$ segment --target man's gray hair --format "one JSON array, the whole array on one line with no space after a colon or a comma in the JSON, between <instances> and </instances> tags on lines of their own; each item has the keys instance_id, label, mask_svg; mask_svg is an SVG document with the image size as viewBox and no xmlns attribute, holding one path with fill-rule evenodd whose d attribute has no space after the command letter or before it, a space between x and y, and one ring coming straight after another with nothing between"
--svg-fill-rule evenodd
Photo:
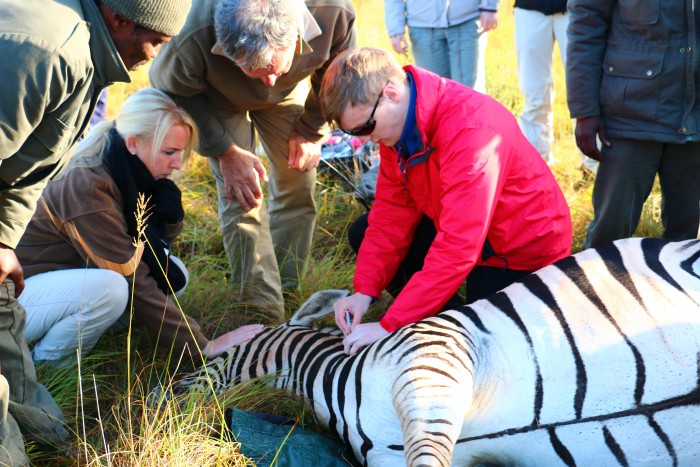
<instances>
[{"instance_id":1,"label":"man's gray hair","mask_svg":"<svg viewBox=\"0 0 700 467\"><path fill-rule=\"evenodd\" d=\"M269 67L274 51L287 49L295 44L300 30L300 22L301 14L299 9L304 4L298 0L221 0L216 10L214 20L217 42L225 54L236 62L240 67L254 70Z\"/></svg>"}]
</instances>

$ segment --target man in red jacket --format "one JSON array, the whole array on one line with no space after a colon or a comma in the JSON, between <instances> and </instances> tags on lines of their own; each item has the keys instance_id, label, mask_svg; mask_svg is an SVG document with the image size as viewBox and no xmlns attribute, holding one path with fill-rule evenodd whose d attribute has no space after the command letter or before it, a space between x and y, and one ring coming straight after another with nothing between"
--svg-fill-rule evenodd
<instances>
[{"instance_id":1,"label":"man in red jacket","mask_svg":"<svg viewBox=\"0 0 700 467\"><path fill-rule=\"evenodd\" d=\"M409 66L402 69L393 57L384 50L364 47L341 53L326 71L320 94L321 104L325 117L348 133L379 143L381 160L375 200L367 220L368 224L359 251L354 280L355 294L334 303L336 322L345 334L345 351L350 354L403 326L435 314L445 307L454 305L458 289L467 277L467 303L477 300L501 289L523 276L569 255L572 236L571 219L566 201L546 163L521 132L513 115L498 102L467 87L417 67ZM379 322L361 324L362 317L372 303L392 282L396 291L395 300ZM416 244L429 244L421 258L411 258L419 249ZM420 263L416 271L405 271L407 262ZM346 322L347 313L353 318L350 327Z\"/></svg>"}]
</instances>

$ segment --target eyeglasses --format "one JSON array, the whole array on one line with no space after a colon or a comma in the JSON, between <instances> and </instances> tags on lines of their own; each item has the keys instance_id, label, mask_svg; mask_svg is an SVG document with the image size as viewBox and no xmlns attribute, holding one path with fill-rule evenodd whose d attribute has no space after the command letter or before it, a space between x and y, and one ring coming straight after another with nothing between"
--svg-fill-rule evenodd
<instances>
[{"instance_id":1,"label":"eyeglasses","mask_svg":"<svg viewBox=\"0 0 700 467\"><path fill-rule=\"evenodd\" d=\"M384 88L389 84L389 80L382 88L378 96L371 113L368 119L361 127L349 130L341 130L346 134L352 136L365 136L370 134L374 131L376 124L376 120L374 119L374 115L383 94Z\"/></svg>"}]
</instances>

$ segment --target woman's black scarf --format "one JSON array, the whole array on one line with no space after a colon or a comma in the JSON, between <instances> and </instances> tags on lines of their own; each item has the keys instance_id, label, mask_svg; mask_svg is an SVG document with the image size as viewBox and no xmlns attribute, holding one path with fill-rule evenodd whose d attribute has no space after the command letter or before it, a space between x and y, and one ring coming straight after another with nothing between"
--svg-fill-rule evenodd
<instances>
[{"instance_id":1,"label":"woman's black scarf","mask_svg":"<svg viewBox=\"0 0 700 467\"><path fill-rule=\"evenodd\" d=\"M129 153L122 137L117 132L115 128L109 132L109 144L103 156L103 160L123 198L123 211L127 224L127 232L134 238L138 236L136 217L138 194L143 193L148 201L148 209L149 215L145 229L145 235L151 247L145 246L142 258L149 267L151 276L156 280L159 288L168 294L173 290L178 291L186 285L186 277L179 267L168 263L168 254L169 242L165 234L164 225L180 223L185 216L181 201L181 194L175 183L168 179L155 180L147 168L136 155Z\"/></svg>"}]
</instances>

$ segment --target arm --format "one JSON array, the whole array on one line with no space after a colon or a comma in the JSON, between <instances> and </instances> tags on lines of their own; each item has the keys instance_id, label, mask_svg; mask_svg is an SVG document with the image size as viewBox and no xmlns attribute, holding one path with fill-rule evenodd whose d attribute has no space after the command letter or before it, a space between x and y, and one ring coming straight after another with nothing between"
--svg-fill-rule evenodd
<instances>
[{"instance_id":1,"label":"arm","mask_svg":"<svg viewBox=\"0 0 700 467\"><path fill-rule=\"evenodd\" d=\"M615 2L607 0L572 0L568 5L570 20L568 31L568 39L566 69L567 98L571 117L577 119L576 130L576 144L582 152L593 159L600 160L601 156L596 143L597 135L603 144L610 145L601 117L599 91L602 78L602 65L607 47L607 38Z\"/></svg>"},{"instance_id":2,"label":"arm","mask_svg":"<svg viewBox=\"0 0 700 467\"><path fill-rule=\"evenodd\" d=\"M319 12L322 8L312 12L323 32L324 37L330 36L330 47L327 53L328 57L324 65L312 73L310 77L311 87L304 106L304 111L295 125L295 131L307 141L316 143L320 143L325 133L326 123L321 111L318 96L323 75L334 58L341 52L355 46L356 34L354 26L355 16L354 11L341 8L323 8L323 12Z\"/></svg>"},{"instance_id":3,"label":"arm","mask_svg":"<svg viewBox=\"0 0 700 467\"><path fill-rule=\"evenodd\" d=\"M0 70L3 91L0 95L0 174L0 218L0 242L11 248L15 248L35 210L37 201L48 180L51 163L68 150L67 146L73 135L73 128L50 113L68 99L65 72L68 68L61 58L34 46L31 40L19 45L11 41L0 41L0 55L10 59L0 60ZM15 184L22 179L34 181L24 186ZM11 57L22 57L22 59L11 59Z\"/></svg>"},{"instance_id":4,"label":"arm","mask_svg":"<svg viewBox=\"0 0 700 467\"><path fill-rule=\"evenodd\" d=\"M479 259L503 186L508 159L514 151L505 138L487 128L468 129L452 135L441 135L447 142L440 147L440 195L442 208L437 234L425 260L423 269L414 275L396 299L380 322L385 330L390 331L435 314L459 288Z\"/></svg>"},{"instance_id":5,"label":"arm","mask_svg":"<svg viewBox=\"0 0 700 467\"><path fill-rule=\"evenodd\" d=\"M385 25L392 44L394 51L400 54L407 54L408 48L408 44L405 37L406 19L406 4L404 0L384 0L385 14Z\"/></svg>"},{"instance_id":6,"label":"arm","mask_svg":"<svg viewBox=\"0 0 700 467\"><path fill-rule=\"evenodd\" d=\"M132 238L127 231L126 222L121 205L121 196L109 177L82 177L78 175L82 170L76 169L60 180L61 185L49 187L46 194L47 204L54 216L61 220L67 233L64 237L89 266L110 269L122 274L133 287L134 301L134 315L137 321L160 335L160 342L169 345L173 342L179 349L187 345L193 350L196 343L202 350L208 343L197 322L183 313L157 286L155 279L150 275L148 266L142 261ZM89 200L77 211L74 206L76 199Z\"/></svg>"},{"instance_id":7,"label":"arm","mask_svg":"<svg viewBox=\"0 0 700 467\"><path fill-rule=\"evenodd\" d=\"M480 13L480 18L481 28L483 32L488 32L488 31L496 29L498 25L497 12L500 0L481 0L479 9Z\"/></svg>"}]
</instances>

